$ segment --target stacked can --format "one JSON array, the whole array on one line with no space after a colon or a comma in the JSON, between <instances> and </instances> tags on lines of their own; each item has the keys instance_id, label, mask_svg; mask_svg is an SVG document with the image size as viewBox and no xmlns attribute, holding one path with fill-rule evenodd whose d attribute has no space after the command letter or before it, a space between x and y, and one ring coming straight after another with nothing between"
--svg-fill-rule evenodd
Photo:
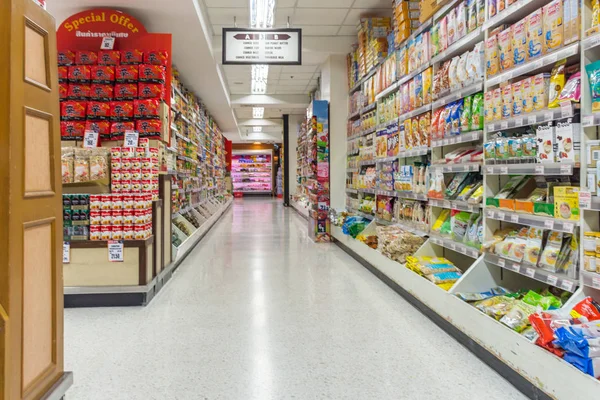
<instances>
[{"instance_id":1,"label":"stacked can","mask_svg":"<svg viewBox=\"0 0 600 400\"><path fill-rule=\"evenodd\" d=\"M90 240L144 240L148 238L152 235L152 193L114 193L112 194L90 195Z\"/></svg>"},{"instance_id":2,"label":"stacked can","mask_svg":"<svg viewBox=\"0 0 600 400\"><path fill-rule=\"evenodd\" d=\"M125 195L141 193L151 194L152 200L158 200L159 194L158 174L159 172L159 149L154 147L113 147L111 150L111 192Z\"/></svg>"}]
</instances>

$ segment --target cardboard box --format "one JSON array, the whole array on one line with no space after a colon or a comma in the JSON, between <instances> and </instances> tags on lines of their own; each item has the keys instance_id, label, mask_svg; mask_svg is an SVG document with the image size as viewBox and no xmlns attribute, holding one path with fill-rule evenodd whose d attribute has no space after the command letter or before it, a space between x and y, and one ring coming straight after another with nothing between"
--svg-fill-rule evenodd
<instances>
[{"instance_id":1,"label":"cardboard box","mask_svg":"<svg viewBox=\"0 0 600 400\"><path fill-rule=\"evenodd\" d=\"M441 8L441 6L438 6L436 0L421 0L420 3L420 8L421 14L419 19L421 23L423 23L429 19L433 14Z\"/></svg>"}]
</instances>

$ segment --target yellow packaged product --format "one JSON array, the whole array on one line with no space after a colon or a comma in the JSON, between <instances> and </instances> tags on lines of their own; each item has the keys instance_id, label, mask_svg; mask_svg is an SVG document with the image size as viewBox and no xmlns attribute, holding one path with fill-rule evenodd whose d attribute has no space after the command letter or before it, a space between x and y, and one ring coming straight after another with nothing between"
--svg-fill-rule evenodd
<instances>
[{"instance_id":1,"label":"yellow packaged product","mask_svg":"<svg viewBox=\"0 0 600 400\"><path fill-rule=\"evenodd\" d=\"M565 186L554 186L554 214L555 218L566 220L579 220L580 213L579 206L579 187Z\"/></svg>"},{"instance_id":2,"label":"yellow packaged product","mask_svg":"<svg viewBox=\"0 0 600 400\"><path fill-rule=\"evenodd\" d=\"M397 63L398 73L399 78L408 74L407 63L407 56L406 47L402 47L398 52Z\"/></svg>"},{"instance_id":3,"label":"yellow packaged product","mask_svg":"<svg viewBox=\"0 0 600 400\"><path fill-rule=\"evenodd\" d=\"M498 48L498 42L497 37L498 36L494 35L486 40L485 45L486 74L489 77L496 75L499 71Z\"/></svg>"},{"instance_id":4,"label":"yellow packaged product","mask_svg":"<svg viewBox=\"0 0 600 400\"><path fill-rule=\"evenodd\" d=\"M420 140L420 129L418 117L413 117L411 120L411 132L413 140L413 147L417 147L421 145Z\"/></svg>"},{"instance_id":5,"label":"yellow packaged product","mask_svg":"<svg viewBox=\"0 0 600 400\"><path fill-rule=\"evenodd\" d=\"M505 70L511 68L513 65L514 56L512 52L512 32L511 28L509 28L504 30L498 34L498 42L499 62L501 70Z\"/></svg>"},{"instance_id":6,"label":"yellow packaged product","mask_svg":"<svg viewBox=\"0 0 600 400\"><path fill-rule=\"evenodd\" d=\"M519 81L511 84L512 89L512 93L513 103L512 110L513 116L521 115L523 106L522 81Z\"/></svg>"},{"instance_id":7,"label":"yellow packaged product","mask_svg":"<svg viewBox=\"0 0 600 400\"><path fill-rule=\"evenodd\" d=\"M555 108L560 105L560 101L559 96L563 89L565 85L565 68L566 60L563 59L557 62L552 70L550 78L550 82L548 92L548 108Z\"/></svg>"},{"instance_id":8,"label":"yellow packaged product","mask_svg":"<svg viewBox=\"0 0 600 400\"><path fill-rule=\"evenodd\" d=\"M443 209L434 223L432 227L432 230L439 233L441 228L443 224L448 218L450 213L450 209Z\"/></svg>"},{"instance_id":9,"label":"yellow packaged product","mask_svg":"<svg viewBox=\"0 0 600 400\"><path fill-rule=\"evenodd\" d=\"M413 143L414 143L413 139L412 128L412 124L410 119L408 119L404 121L404 125L405 145L406 149L409 150L413 148Z\"/></svg>"},{"instance_id":10,"label":"yellow packaged product","mask_svg":"<svg viewBox=\"0 0 600 400\"><path fill-rule=\"evenodd\" d=\"M534 111L538 111L542 110L546 108L548 103L548 96L549 82L550 74L546 73L541 73L532 77L533 81L533 107Z\"/></svg>"},{"instance_id":11,"label":"yellow packaged product","mask_svg":"<svg viewBox=\"0 0 600 400\"><path fill-rule=\"evenodd\" d=\"M502 118L510 118L512 115L513 97L512 88L512 84L507 84L501 88L502 92Z\"/></svg>"},{"instance_id":12,"label":"yellow packaged product","mask_svg":"<svg viewBox=\"0 0 600 400\"><path fill-rule=\"evenodd\" d=\"M545 45L544 46L544 52L552 51L562 46L564 38L563 17L563 0L555 0L543 7L543 21Z\"/></svg>"},{"instance_id":13,"label":"yellow packaged product","mask_svg":"<svg viewBox=\"0 0 600 400\"><path fill-rule=\"evenodd\" d=\"M522 113L529 113L534 110L533 99L533 77L529 77L524 79L520 82L521 84L522 100L523 100L522 107Z\"/></svg>"},{"instance_id":14,"label":"yellow packaged product","mask_svg":"<svg viewBox=\"0 0 600 400\"><path fill-rule=\"evenodd\" d=\"M493 92L494 91L490 90L485 93L484 98L484 118L486 122L494 121L493 120Z\"/></svg>"},{"instance_id":15,"label":"yellow packaged product","mask_svg":"<svg viewBox=\"0 0 600 400\"><path fill-rule=\"evenodd\" d=\"M527 16L527 59L533 59L545 53L545 49L544 30L542 9L539 9Z\"/></svg>"},{"instance_id":16,"label":"yellow packaged product","mask_svg":"<svg viewBox=\"0 0 600 400\"><path fill-rule=\"evenodd\" d=\"M423 77L423 104L430 104L432 101L431 91L432 81L432 67L429 67L422 73Z\"/></svg>"},{"instance_id":17,"label":"yellow packaged product","mask_svg":"<svg viewBox=\"0 0 600 400\"><path fill-rule=\"evenodd\" d=\"M496 120L501 120L502 118L502 89L500 88L496 88L493 92L493 119Z\"/></svg>"},{"instance_id":18,"label":"yellow packaged product","mask_svg":"<svg viewBox=\"0 0 600 400\"><path fill-rule=\"evenodd\" d=\"M527 43L526 24L526 20L522 19L511 26L512 34L512 39L513 61L514 65L520 65L526 61Z\"/></svg>"}]
</instances>

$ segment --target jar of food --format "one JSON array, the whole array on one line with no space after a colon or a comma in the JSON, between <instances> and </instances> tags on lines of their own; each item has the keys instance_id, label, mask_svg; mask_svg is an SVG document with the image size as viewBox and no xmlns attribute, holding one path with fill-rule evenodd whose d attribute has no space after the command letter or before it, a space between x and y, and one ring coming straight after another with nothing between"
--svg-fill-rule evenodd
<instances>
[{"instance_id":1,"label":"jar of food","mask_svg":"<svg viewBox=\"0 0 600 400\"><path fill-rule=\"evenodd\" d=\"M596 252L597 248L597 234L594 232L585 232L584 234L583 243L583 247L584 251L591 252Z\"/></svg>"},{"instance_id":2,"label":"jar of food","mask_svg":"<svg viewBox=\"0 0 600 400\"><path fill-rule=\"evenodd\" d=\"M585 271L594 272L596 272L597 267L596 258L596 253L594 252L585 251L584 254L583 267Z\"/></svg>"}]
</instances>

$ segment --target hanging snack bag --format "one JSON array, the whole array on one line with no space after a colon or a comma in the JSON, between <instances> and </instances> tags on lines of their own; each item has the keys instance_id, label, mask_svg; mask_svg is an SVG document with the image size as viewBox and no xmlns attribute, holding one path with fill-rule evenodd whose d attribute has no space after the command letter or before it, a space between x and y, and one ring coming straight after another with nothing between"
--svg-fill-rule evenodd
<instances>
[{"instance_id":1,"label":"hanging snack bag","mask_svg":"<svg viewBox=\"0 0 600 400\"><path fill-rule=\"evenodd\" d=\"M61 134L61 138L83 138L85 130L85 123L82 121L60 121Z\"/></svg>"},{"instance_id":2,"label":"hanging snack bag","mask_svg":"<svg viewBox=\"0 0 600 400\"><path fill-rule=\"evenodd\" d=\"M529 15L526 22L527 30L527 49L528 47L527 60L532 59L537 57L546 52L545 50L544 29L543 24L542 9L538 9Z\"/></svg>"},{"instance_id":3,"label":"hanging snack bag","mask_svg":"<svg viewBox=\"0 0 600 400\"><path fill-rule=\"evenodd\" d=\"M565 68L566 60L563 59L557 62L552 70L550 78L549 93L548 108L556 108L560 106L559 96L563 89L565 85Z\"/></svg>"},{"instance_id":4,"label":"hanging snack bag","mask_svg":"<svg viewBox=\"0 0 600 400\"><path fill-rule=\"evenodd\" d=\"M577 72L569 78L559 96L559 102L565 101L569 101L579 103L581 95L581 72Z\"/></svg>"},{"instance_id":5,"label":"hanging snack bag","mask_svg":"<svg viewBox=\"0 0 600 400\"><path fill-rule=\"evenodd\" d=\"M92 51L77 51L76 54L76 64L79 65L93 65L97 64L97 53Z\"/></svg>"},{"instance_id":6,"label":"hanging snack bag","mask_svg":"<svg viewBox=\"0 0 600 400\"><path fill-rule=\"evenodd\" d=\"M457 39L458 38L457 34L456 17L456 11L453 7L448 13L446 17L447 19L447 45L449 46L453 44Z\"/></svg>"},{"instance_id":7,"label":"hanging snack bag","mask_svg":"<svg viewBox=\"0 0 600 400\"><path fill-rule=\"evenodd\" d=\"M121 64L141 64L143 61L143 53L141 50L135 49L131 49L133 50L127 50L121 51Z\"/></svg>"},{"instance_id":8,"label":"hanging snack bag","mask_svg":"<svg viewBox=\"0 0 600 400\"><path fill-rule=\"evenodd\" d=\"M139 76L139 70L138 66L134 65L120 65L115 67L115 78L116 82L123 83L137 83Z\"/></svg>"},{"instance_id":9,"label":"hanging snack bag","mask_svg":"<svg viewBox=\"0 0 600 400\"><path fill-rule=\"evenodd\" d=\"M592 104L592 112L596 112L600 111L600 61L596 61L585 66L588 77L590 87Z\"/></svg>"},{"instance_id":10,"label":"hanging snack bag","mask_svg":"<svg viewBox=\"0 0 600 400\"><path fill-rule=\"evenodd\" d=\"M119 64L120 58L120 52L116 50L100 50L98 53L98 65L113 66L115 66Z\"/></svg>"},{"instance_id":11,"label":"hanging snack bag","mask_svg":"<svg viewBox=\"0 0 600 400\"><path fill-rule=\"evenodd\" d=\"M59 50L57 53L58 65L63 66L67 66L74 65L75 63L75 54L73 51L67 50Z\"/></svg>"},{"instance_id":12,"label":"hanging snack bag","mask_svg":"<svg viewBox=\"0 0 600 400\"><path fill-rule=\"evenodd\" d=\"M98 133L102 139L110 139L110 125L109 121L104 121L100 120L96 121L92 120L87 120L85 126L85 131L92 131Z\"/></svg>"},{"instance_id":13,"label":"hanging snack bag","mask_svg":"<svg viewBox=\"0 0 600 400\"><path fill-rule=\"evenodd\" d=\"M92 83L99 83L110 84L114 83L115 79L115 71L114 67L110 66L95 65L90 67L91 79Z\"/></svg>"}]
</instances>

